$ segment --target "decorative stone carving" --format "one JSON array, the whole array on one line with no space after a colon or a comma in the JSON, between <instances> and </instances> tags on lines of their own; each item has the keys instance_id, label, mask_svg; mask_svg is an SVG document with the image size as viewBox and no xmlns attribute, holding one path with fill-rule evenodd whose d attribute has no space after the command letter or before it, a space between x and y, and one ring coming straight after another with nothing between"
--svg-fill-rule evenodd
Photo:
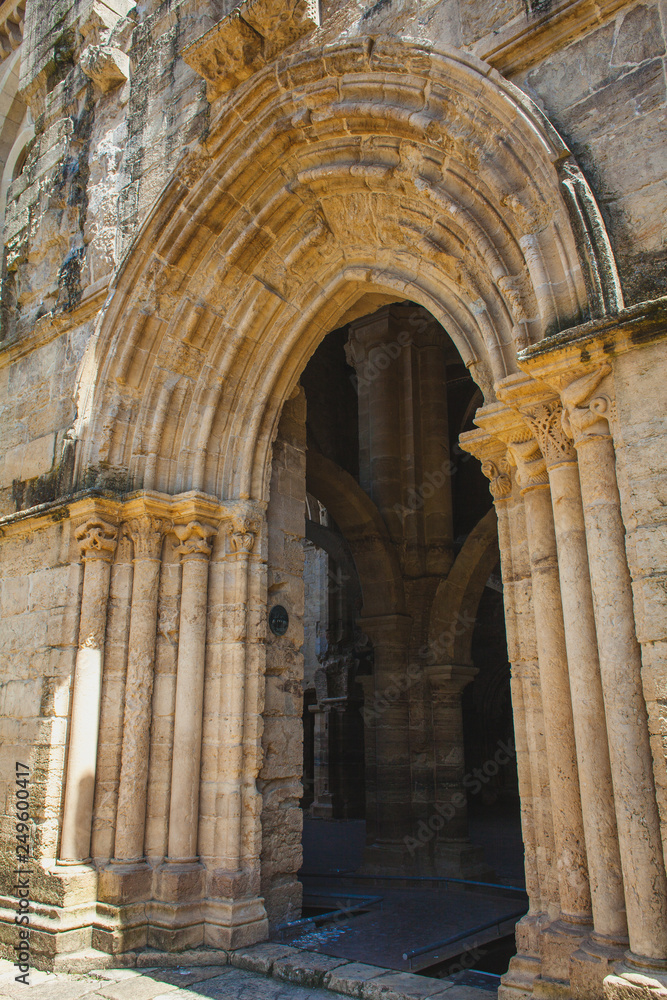
<instances>
[{"instance_id":1,"label":"decorative stone carving","mask_svg":"<svg viewBox=\"0 0 667 1000\"><path fill-rule=\"evenodd\" d=\"M548 476L545 460L537 442L533 437L526 441L514 442L508 445L508 450L517 469L517 481L523 492L527 489L548 484Z\"/></svg>"},{"instance_id":2,"label":"decorative stone carving","mask_svg":"<svg viewBox=\"0 0 667 1000\"><path fill-rule=\"evenodd\" d=\"M607 396L601 395L592 399L593 394L601 382L612 369L606 364L574 381L561 392L564 410L562 418L562 427L566 434L574 440L575 446L583 437L594 436L609 436L608 420L611 415L611 401Z\"/></svg>"},{"instance_id":3,"label":"decorative stone carving","mask_svg":"<svg viewBox=\"0 0 667 1000\"><path fill-rule=\"evenodd\" d=\"M134 559L160 559L162 542L163 536L172 528L172 521L149 514L143 514L126 522L123 528L123 534L132 540L134 548Z\"/></svg>"},{"instance_id":4,"label":"decorative stone carving","mask_svg":"<svg viewBox=\"0 0 667 1000\"><path fill-rule=\"evenodd\" d=\"M481 467L483 474L490 480L489 488L494 500L506 499L511 493L512 488L511 475L511 468L509 463L505 458L496 463L490 460L483 461Z\"/></svg>"},{"instance_id":5,"label":"decorative stone carving","mask_svg":"<svg viewBox=\"0 0 667 1000\"><path fill-rule=\"evenodd\" d=\"M18 0L18 2L9 2L2 5L3 9L0 15L0 62L20 46L23 39L26 0Z\"/></svg>"},{"instance_id":6,"label":"decorative stone carving","mask_svg":"<svg viewBox=\"0 0 667 1000\"><path fill-rule=\"evenodd\" d=\"M547 467L551 467L562 462L576 462L576 453L562 426L563 407L559 400L553 400L522 411L522 415L530 427L538 442Z\"/></svg>"},{"instance_id":7,"label":"decorative stone carving","mask_svg":"<svg viewBox=\"0 0 667 1000\"><path fill-rule=\"evenodd\" d=\"M234 515L230 523L228 530L232 547L235 552L245 552L249 553L253 548L256 537L260 530L260 520L248 515Z\"/></svg>"},{"instance_id":8,"label":"decorative stone carving","mask_svg":"<svg viewBox=\"0 0 667 1000\"><path fill-rule=\"evenodd\" d=\"M198 521L193 521L186 525L176 525L173 530L179 540L175 545L175 548L182 558L202 556L208 558L212 551L212 545L209 541L216 533L217 529L212 526L203 524Z\"/></svg>"},{"instance_id":9,"label":"decorative stone carving","mask_svg":"<svg viewBox=\"0 0 667 1000\"><path fill-rule=\"evenodd\" d=\"M317 0L244 0L238 8L184 50L183 55L185 62L207 81L207 97L211 101L237 86L274 58L285 48L319 26L319 14Z\"/></svg>"},{"instance_id":10,"label":"decorative stone carving","mask_svg":"<svg viewBox=\"0 0 667 1000\"><path fill-rule=\"evenodd\" d=\"M117 536L117 528L99 519L95 519L86 522L76 530L76 536L83 560L100 559L111 562L115 551Z\"/></svg>"}]
</instances>

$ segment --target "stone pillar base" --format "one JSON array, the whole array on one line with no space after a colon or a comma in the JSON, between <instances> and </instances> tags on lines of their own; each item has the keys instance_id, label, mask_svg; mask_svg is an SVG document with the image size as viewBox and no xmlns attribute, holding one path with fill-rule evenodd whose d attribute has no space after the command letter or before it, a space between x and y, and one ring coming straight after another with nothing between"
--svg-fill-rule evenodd
<instances>
[{"instance_id":1,"label":"stone pillar base","mask_svg":"<svg viewBox=\"0 0 667 1000\"><path fill-rule=\"evenodd\" d=\"M118 906L148 901L152 895L153 869L144 861L133 863L111 863L99 873L99 897L100 902Z\"/></svg>"},{"instance_id":2,"label":"stone pillar base","mask_svg":"<svg viewBox=\"0 0 667 1000\"><path fill-rule=\"evenodd\" d=\"M667 961L653 961L649 959L637 959L628 952L623 962L617 963L612 974L608 975L605 979L603 985L605 1000L667 1000Z\"/></svg>"},{"instance_id":3,"label":"stone pillar base","mask_svg":"<svg viewBox=\"0 0 667 1000\"><path fill-rule=\"evenodd\" d=\"M147 928L147 946L161 951L176 952L202 947L204 942L204 926L201 902L175 904L154 901L150 906L150 921Z\"/></svg>"},{"instance_id":4,"label":"stone pillar base","mask_svg":"<svg viewBox=\"0 0 667 1000\"><path fill-rule=\"evenodd\" d=\"M483 880L493 876L493 869L485 863L483 848L464 842L442 841L418 847L411 852L403 841L377 841L365 848L361 873L380 877L384 875L429 876L436 878L452 878L478 880Z\"/></svg>"},{"instance_id":5,"label":"stone pillar base","mask_svg":"<svg viewBox=\"0 0 667 1000\"><path fill-rule=\"evenodd\" d=\"M331 819L333 816L333 795L329 792L319 794L316 801L313 802L309 810L310 817L317 819Z\"/></svg>"},{"instance_id":6,"label":"stone pillar base","mask_svg":"<svg viewBox=\"0 0 667 1000\"><path fill-rule=\"evenodd\" d=\"M597 1000L603 994L603 982L606 976L613 972L616 965L623 957L627 945L616 942L607 942L594 938L583 940L581 947L572 954L570 961L570 983L573 1000Z\"/></svg>"},{"instance_id":7,"label":"stone pillar base","mask_svg":"<svg viewBox=\"0 0 667 1000\"><path fill-rule=\"evenodd\" d=\"M269 925L263 898L254 898L241 900L208 900L204 905L205 920L204 943L205 947L231 950L251 945L266 940L269 932Z\"/></svg>"},{"instance_id":8,"label":"stone pillar base","mask_svg":"<svg viewBox=\"0 0 667 1000\"><path fill-rule=\"evenodd\" d=\"M147 908L144 901L121 906L98 904L97 913L92 932L92 947L107 954L118 955L147 947L148 941L148 931Z\"/></svg>"},{"instance_id":9,"label":"stone pillar base","mask_svg":"<svg viewBox=\"0 0 667 1000\"><path fill-rule=\"evenodd\" d=\"M569 980L570 972L570 962L572 954L580 948L584 940L589 937L593 927L585 924L581 925L572 924L557 919L542 931L539 941L542 971L540 977L534 981L534 996L550 1000L550 998L573 998Z\"/></svg>"},{"instance_id":10,"label":"stone pillar base","mask_svg":"<svg viewBox=\"0 0 667 1000\"><path fill-rule=\"evenodd\" d=\"M541 965L540 958L518 954L510 960L508 971L502 976L500 985L498 989L498 1000L517 1000L532 997L535 983L541 972Z\"/></svg>"},{"instance_id":11,"label":"stone pillar base","mask_svg":"<svg viewBox=\"0 0 667 1000\"><path fill-rule=\"evenodd\" d=\"M492 868L486 863L483 848L467 843L461 843L441 841L434 844L434 856L432 860L434 869L434 874L440 877L447 877L477 880L483 880L491 878L494 873Z\"/></svg>"},{"instance_id":12,"label":"stone pillar base","mask_svg":"<svg viewBox=\"0 0 667 1000\"><path fill-rule=\"evenodd\" d=\"M205 868L198 862L181 862L168 860L157 869L155 876L154 898L161 902L177 904L189 902L203 898L205 887Z\"/></svg>"}]
</instances>

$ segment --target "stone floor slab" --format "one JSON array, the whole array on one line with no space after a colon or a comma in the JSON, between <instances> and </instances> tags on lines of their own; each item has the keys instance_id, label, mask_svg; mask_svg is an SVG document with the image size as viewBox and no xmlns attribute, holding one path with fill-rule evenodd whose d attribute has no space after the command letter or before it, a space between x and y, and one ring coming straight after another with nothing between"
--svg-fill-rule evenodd
<instances>
[{"instance_id":1,"label":"stone floor slab","mask_svg":"<svg viewBox=\"0 0 667 1000\"><path fill-rule=\"evenodd\" d=\"M300 954L298 950L288 945L269 942L265 942L246 948L242 948L230 953L229 957L231 965L247 971L270 975L275 962L280 959Z\"/></svg>"},{"instance_id":2,"label":"stone floor slab","mask_svg":"<svg viewBox=\"0 0 667 1000\"><path fill-rule=\"evenodd\" d=\"M327 973L324 979L324 984L328 989L340 992L348 996L361 998L363 983L386 974L386 969L362 963L356 962L341 966Z\"/></svg>"},{"instance_id":3,"label":"stone floor slab","mask_svg":"<svg viewBox=\"0 0 667 1000\"><path fill-rule=\"evenodd\" d=\"M406 973L390 973L367 981L362 985L361 996L364 1000L426 1000L443 991L442 981Z\"/></svg>"},{"instance_id":4,"label":"stone floor slab","mask_svg":"<svg viewBox=\"0 0 667 1000\"><path fill-rule=\"evenodd\" d=\"M279 979L295 984L307 987L319 987L323 985L325 976L331 971L341 966L349 964L345 959L333 958L316 952L298 951L293 955L279 959L273 964L272 975Z\"/></svg>"},{"instance_id":5,"label":"stone floor slab","mask_svg":"<svg viewBox=\"0 0 667 1000\"><path fill-rule=\"evenodd\" d=\"M22 1000L27 997L31 1000L75 1000L92 995L101 985L99 981L87 977L81 979L65 976L51 975L37 982L37 976L30 973L31 985L27 986L21 983L3 984L0 988L0 997L4 1000Z\"/></svg>"}]
</instances>

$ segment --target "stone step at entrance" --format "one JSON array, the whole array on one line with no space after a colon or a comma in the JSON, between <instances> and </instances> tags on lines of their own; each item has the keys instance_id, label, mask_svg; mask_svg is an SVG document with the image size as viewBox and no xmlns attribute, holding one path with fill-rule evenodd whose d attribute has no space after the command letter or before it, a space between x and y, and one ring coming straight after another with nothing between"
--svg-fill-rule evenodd
<instances>
[{"instance_id":1,"label":"stone step at entrance","mask_svg":"<svg viewBox=\"0 0 667 1000\"><path fill-rule=\"evenodd\" d=\"M211 952L210 961L216 965L196 964L159 968L92 969L78 974L31 971L29 986L15 982L16 969L10 961L0 961L0 1000L81 1000L85 998L104 1000L275 1000L330 1000L336 997L354 997L363 1000L489 1000L490 992L471 986L384 969L380 967L342 960L277 944L267 943L229 953ZM195 960L202 963L207 954L201 950ZM142 963L150 960L150 953L142 953ZM91 952L87 961L93 961L95 956ZM178 956L172 954L168 958L173 962Z\"/></svg>"}]
</instances>

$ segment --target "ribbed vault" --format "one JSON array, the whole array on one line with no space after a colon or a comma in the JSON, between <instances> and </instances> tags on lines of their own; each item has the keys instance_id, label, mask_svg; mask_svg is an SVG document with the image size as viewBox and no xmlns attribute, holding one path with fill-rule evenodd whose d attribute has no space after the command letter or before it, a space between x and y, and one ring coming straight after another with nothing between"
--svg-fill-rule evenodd
<instances>
[{"instance_id":1,"label":"ribbed vault","mask_svg":"<svg viewBox=\"0 0 667 1000\"><path fill-rule=\"evenodd\" d=\"M570 153L534 106L487 65L458 52L435 52L410 42L376 38L305 50L265 68L225 99L205 144L189 151L163 192L121 268L86 359L80 383L77 456L78 484L126 476L131 486L174 493L196 488L223 497L266 497L269 449L283 404L319 341L366 297L419 301L446 328L488 401L495 381L515 370L516 349L588 316L587 282L559 176L559 167Z\"/></svg>"}]
</instances>

